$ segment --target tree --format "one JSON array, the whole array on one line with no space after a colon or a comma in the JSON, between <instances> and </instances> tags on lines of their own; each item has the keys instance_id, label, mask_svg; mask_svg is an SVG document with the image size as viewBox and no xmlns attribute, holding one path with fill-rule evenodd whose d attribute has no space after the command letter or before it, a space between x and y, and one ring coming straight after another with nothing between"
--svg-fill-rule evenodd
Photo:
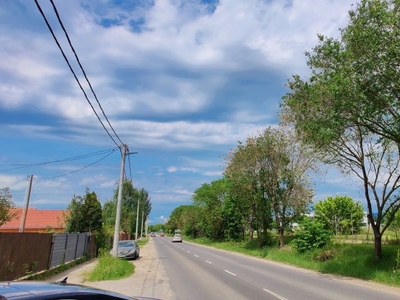
<instances>
[{"instance_id":1,"label":"tree","mask_svg":"<svg viewBox=\"0 0 400 300\"><path fill-rule=\"evenodd\" d=\"M296 233L296 237L292 242L295 248L299 252L305 252L317 248L321 248L328 244L331 240L332 232L324 228L324 224L317 219L313 219L305 217L300 224L300 230Z\"/></svg>"},{"instance_id":2,"label":"tree","mask_svg":"<svg viewBox=\"0 0 400 300\"><path fill-rule=\"evenodd\" d=\"M78 196L74 195L67 209L67 212L65 216L66 220L66 232L99 232L102 228L102 210L101 205L97 198L96 192L91 192L87 188L85 196Z\"/></svg>"},{"instance_id":3,"label":"tree","mask_svg":"<svg viewBox=\"0 0 400 300\"><path fill-rule=\"evenodd\" d=\"M0 226L10 221L15 217L16 217L16 213L12 211L14 207L15 209L15 206L12 200L12 196L8 187L4 188L0 188Z\"/></svg>"},{"instance_id":4,"label":"tree","mask_svg":"<svg viewBox=\"0 0 400 300\"><path fill-rule=\"evenodd\" d=\"M358 202L354 202L352 198L347 196L337 196L333 197L329 197L326 199L315 204L314 209L316 218L320 220L324 224L326 228L330 230L336 234L352 234L359 231L362 223L363 217L363 206Z\"/></svg>"},{"instance_id":5,"label":"tree","mask_svg":"<svg viewBox=\"0 0 400 300\"><path fill-rule=\"evenodd\" d=\"M224 202L227 195L227 183L226 179L220 179L214 181L209 184L205 183L199 188L194 191L192 198L194 205L202 208L205 228L204 229L208 237L214 240L222 240L224 231L222 211Z\"/></svg>"},{"instance_id":6,"label":"tree","mask_svg":"<svg viewBox=\"0 0 400 300\"><path fill-rule=\"evenodd\" d=\"M262 224L259 232L267 242L267 230L271 223L267 215L273 215L276 227L279 233L280 246L284 247L284 235L285 229L296 218L304 213L311 202L312 194L308 172L315 167L315 159L310 149L298 143L294 134L287 128L267 128L263 133L256 137L248 139L245 146L240 145L229 161L226 173L234 184L240 186L242 182L249 183L247 190L252 191L254 202L256 209L254 210L258 224Z\"/></svg>"},{"instance_id":7,"label":"tree","mask_svg":"<svg viewBox=\"0 0 400 300\"><path fill-rule=\"evenodd\" d=\"M120 226L122 231L127 233L134 234L136 233L136 222L141 227L142 221L142 217L146 220L151 211L151 200L148 193L145 189L139 189L135 188L130 180L125 180L123 183L121 206L121 219ZM106 224L108 232L112 232L115 225L116 211L118 196L118 187L114 192L114 198L104 203L104 223ZM139 217L137 221L137 208L139 204Z\"/></svg>"},{"instance_id":8,"label":"tree","mask_svg":"<svg viewBox=\"0 0 400 300\"><path fill-rule=\"evenodd\" d=\"M312 74L308 80L302 80L299 75L294 75L288 86L291 91L283 99L281 118L284 122L292 122L304 142L312 145L325 156L326 161L347 172L351 172L361 179L368 208L368 218L374 231L375 243L375 257L381 260L381 236L387 226L380 228L385 215L390 223L398 207L398 198L395 194L398 188L397 173L393 168L397 163L400 146L400 128L398 124L400 109L400 70L399 66L400 56L400 4L398 0L362 0L355 9L349 12L350 21L348 26L341 30L341 40L319 36L320 42L311 52L306 53ZM391 174L387 177L383 176L380 161ZM373 218L373 203L377 211L377 219ZM376 181L382 178L383 182ZM393 152L397 148L397 153Z\"/></svg>"},{"instance_id":9,"label":"tree","mask_svg":"<svg viewBox=\"0 0 400 300\"><path fill-rule=\"evenodd\" d=\"M192 205L183 205L174 209L170 215L169 219L166 225L168 229L172 234L176 229L182 230L184 234L192 237L196 238L200 236L204 236L204 230L202 224L203 224L202 213L202 208Z\"/></svg>"}]
</instances>

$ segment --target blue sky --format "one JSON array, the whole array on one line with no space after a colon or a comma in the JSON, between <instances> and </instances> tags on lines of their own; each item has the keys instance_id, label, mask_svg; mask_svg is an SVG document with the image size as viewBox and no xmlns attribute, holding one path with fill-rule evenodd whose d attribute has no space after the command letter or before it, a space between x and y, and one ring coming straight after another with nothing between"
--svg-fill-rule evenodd
<instances>
[{"instance_id":1,"label":"blue sky","mask_svg":"<svg viewBox=\"0 0 400 300\"><path fill-rule=\"evenodd\" d=\"M307 77L308 70L304 53L317 44L317 33L338 38L340 29L346 26L352 1L342 0L245 0L203 0L67 1L55 0L58 11L75 49L104 111L117 134L134 154L127 161L126 175L133 180L134 186L148 190L152 201L151 224L164 222L176 206L191 203L191 194L203 184L221 178L224 166L223 157L241 141L267 127L277 125L280 99L286 93L285 84L294 72ZM42 209L65 209L74 195L84 195L86 188L96 192L101 203L108 201L116 189L120 171L120 151L111 152L116 146L101 125L76 82L33 1L0 0L0 188L10 187L15 205L23 206L29 174L34 176L30 206ZM343 194L359 199L362 188L356 183L328 169L326 173L315 175L316 201L331 195ZM112 133L80 71L49 1L38 0L91 102L108 130Z\"/></svg>"}]
</instances>

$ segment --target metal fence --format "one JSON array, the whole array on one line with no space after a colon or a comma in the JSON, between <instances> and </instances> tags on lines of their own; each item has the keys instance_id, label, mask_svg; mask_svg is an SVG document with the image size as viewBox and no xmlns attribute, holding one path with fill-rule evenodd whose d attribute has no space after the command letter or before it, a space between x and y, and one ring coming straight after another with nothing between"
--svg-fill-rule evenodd
<instances>
[{"instance_id":1,"label":"metal fence","mask_svg":"<svg viewBox=\"0 0 400 300\"><path fill-rule=\"evenodd\" d=\"M95 238L88 233L62 233L58 234L46 233L0 233L0 281L5 280L14 280L32 274L54 268L55 267L78 259L87 254L95 258L96 253Z\"/></svg>"}]
</instances>

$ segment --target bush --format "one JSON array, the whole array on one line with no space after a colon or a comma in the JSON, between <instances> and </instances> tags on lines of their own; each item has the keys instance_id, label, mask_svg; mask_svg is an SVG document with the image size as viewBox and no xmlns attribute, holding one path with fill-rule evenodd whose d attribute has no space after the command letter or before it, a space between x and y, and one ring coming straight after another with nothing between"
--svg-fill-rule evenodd
<instances>
[{"instance_id":1,"label":"bush","mask_svg":"<svg viewBox=\"0 0 400 300\"><path fill-rule=\"evenodd\" d=\"M303 252L315 249L316 248L321 248L330 243L332 235L331 231L325 229L323 224L317 220L312 220L308 218L303 220L300 229L296 234L296 236L292 243L295 249L299 252Z\"/></svg>"}]
</instances>

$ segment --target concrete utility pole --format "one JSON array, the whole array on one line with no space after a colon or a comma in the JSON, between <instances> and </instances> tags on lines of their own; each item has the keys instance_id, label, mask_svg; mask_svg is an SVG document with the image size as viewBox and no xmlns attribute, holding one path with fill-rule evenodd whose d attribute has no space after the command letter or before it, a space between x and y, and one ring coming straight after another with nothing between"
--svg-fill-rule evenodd
<instances>
[{"instance_id":1,"label":"concrete utility pole","mask_svg":"<svg viewBox=\"0 0 400 300\"><path fill-rule=\"evenodd\" d=\"M23 209L23 213L20 224L19 231L20 232L24 232L25 225L27 213L29 206L30 197L31 193L33 179L33 175L31 175L27 177L29 181L26 195L24 208Z\"/></svg>"},{"instance_id":2,"label":"concrete utility pole","mask_svg":"<svg viewBox=\"0 0 400 300\"><path fill-rule=\"evenodd\" d=\"M117 258L120 227L121 208L122 198L122 194L124 177L125 161L127 150L128 149L126 144L122 144L121 151L122 156L121 163L120 176L118 194L116 213L116 217L114 234L113 243L113 251L112 255Z\"/></svg>"},{"instance_id":3,"label":"concrete utility pole","mask_svg":"<svg viewBox=\"0 0 400 300\"><path fill-rule=\"evenodd\" d=\"M138 199L137 208L136 224L135 239L136 240L137 240L138 234L138 230L139 214L140 200L140 196Z\"/></svg>"},{"instance_id":4,"label":"concrete utility pole","mask_svg":"<svg viewBox=\"0 0 400 300\"><path fill-rule=\"evenodd\" d=\"M144 229L143 225L144 227L144 209L142 212L142 217L141 230L140 235L142 238L144 230Z\"/></svg>"}]
</instances>

